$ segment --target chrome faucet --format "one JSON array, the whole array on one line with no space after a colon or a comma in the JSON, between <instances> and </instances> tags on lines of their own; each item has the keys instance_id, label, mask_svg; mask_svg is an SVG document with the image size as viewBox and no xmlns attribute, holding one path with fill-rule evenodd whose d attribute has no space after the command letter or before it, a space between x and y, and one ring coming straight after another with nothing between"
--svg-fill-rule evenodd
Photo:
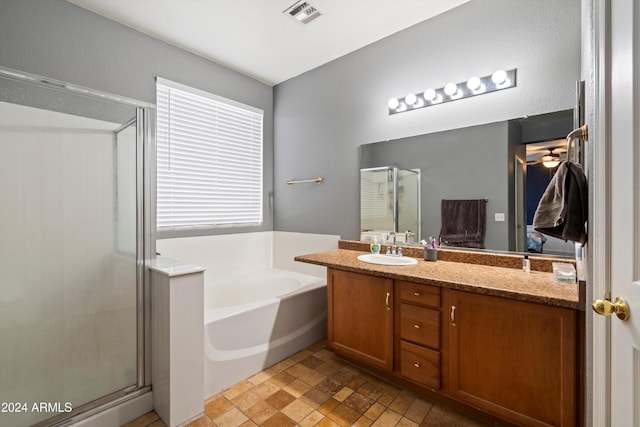
<instances>
[{"instance_id":1,"label":"chrome faucet","mask_svg":"<svg viewBox=\"0 0 640 427\"><path fill-rule=\"evenodd\" d=\"M389 238L392 238L392 241L393 243L391 247L391 249L389 252L389 246L387 249L387 254L390 255L395 255L397 254L396 237L396 233L394 232L390 232L389 234Z\"/></svg>"}]
</instances>

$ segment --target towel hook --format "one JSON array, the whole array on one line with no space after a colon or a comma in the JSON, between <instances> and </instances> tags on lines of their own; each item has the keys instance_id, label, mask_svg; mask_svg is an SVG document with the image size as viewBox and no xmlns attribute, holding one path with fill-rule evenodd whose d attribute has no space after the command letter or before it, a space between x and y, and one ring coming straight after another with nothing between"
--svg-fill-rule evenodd
<instances>
[{"instance_id":1,"label":"towel hook","mask_svg":"<svg viewBox=\"0 0 640 427\"><path fill-rule=\"evenodd\" d=\"M574 158L575 156L575 144L573 144L574 140L579 138L583 141L588 141L588 127L586 124L576 129L575 129L568 134L566 138L567 140L567 160L569 160L572 148L574 149Z\"/></svg>"}]
</instances>

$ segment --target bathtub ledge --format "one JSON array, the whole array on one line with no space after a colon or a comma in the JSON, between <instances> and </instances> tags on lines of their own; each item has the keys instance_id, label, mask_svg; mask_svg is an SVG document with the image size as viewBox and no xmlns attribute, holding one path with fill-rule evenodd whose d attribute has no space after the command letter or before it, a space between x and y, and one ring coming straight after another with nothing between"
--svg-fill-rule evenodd
<instances>
[{"instance_id":1,"label":"bathtub ledge","mask_svg":"<svg viewBox=\"0 0 640 427\"><path fill-rule=\"evenodd\" d=\"M185 263L180 261L165 257L157 257L155 261L149 268L151 270L168 277L174 277L204 272L206 269L202 267Z\"/></svg>"}]
</instances>

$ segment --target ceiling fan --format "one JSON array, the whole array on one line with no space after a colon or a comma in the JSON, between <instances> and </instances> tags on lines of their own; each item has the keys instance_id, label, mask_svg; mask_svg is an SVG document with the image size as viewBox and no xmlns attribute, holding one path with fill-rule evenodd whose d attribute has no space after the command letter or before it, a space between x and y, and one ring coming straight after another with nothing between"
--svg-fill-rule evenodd
<instances>
[{"instance_id":1,"label":"ceiling fan","mask_svg":"<svg viewBox=\"0 0 640 427\"><path fill-rule=\"evenodd\" d=\"M560 147L556 147L552 148L548 148L549 152L537 160L528 163L530 164L535 164L542 163L545 167L550 168L554 168L558 166L562 160L560 154L553 152Z\"/></svg>"}]
</instances>

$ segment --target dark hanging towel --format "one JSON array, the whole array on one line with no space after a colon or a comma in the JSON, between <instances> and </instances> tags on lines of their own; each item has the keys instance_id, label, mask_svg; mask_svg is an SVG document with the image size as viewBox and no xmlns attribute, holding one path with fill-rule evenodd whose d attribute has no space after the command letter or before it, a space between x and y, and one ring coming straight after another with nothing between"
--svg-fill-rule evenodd
<instances>
[{"instance_id":1,"label":"dark hanging towel","mask_svg":"<svg viewBox=\"0 0 640 427\"><path fill-rule=\"evenodd\" d=\"M579 164L565 161L559 165L557 170L540 200L533 219L533 226L535 230L547 235L584 244L588 238L585 227L588 216L588 189L587 180Z\"/></svg>"},{"instance_id":2,"label":"dark hanging towel","mask_svg":"<svg viewBox=\"0 0 640 427\"><path fill-rule=\"evenodd\" d=\"M442 199L441 204L441 224L440 238L442 243L453 246L485 249L484 243L486 227L486 199L470 200L448 200Z\"/></svg>"}]
</instances>

